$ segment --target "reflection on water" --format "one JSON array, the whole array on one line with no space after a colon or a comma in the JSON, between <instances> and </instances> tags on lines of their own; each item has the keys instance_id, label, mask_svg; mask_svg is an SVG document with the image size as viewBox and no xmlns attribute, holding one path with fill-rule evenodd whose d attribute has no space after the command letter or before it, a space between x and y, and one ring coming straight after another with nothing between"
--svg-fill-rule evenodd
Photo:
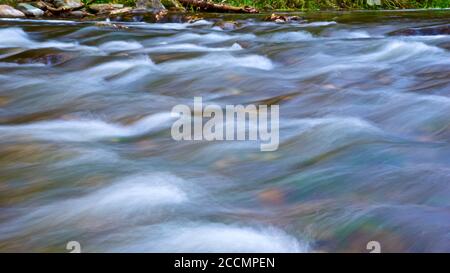
<instances>
[{"instance_id":1,"label":"reflection on water","mask_svg":"<svg viewBox=\"0 0 450 273\"><path fill-rule=\"evenodd\" d=\"M0 20L0 251L64 251L67 241L80 241L83 251L224 251L267 252L342 251L366 252L367 241L380 241L382 251L450 251L450 51L449 34L401 35L401 29L450 24L450 12L434 12L317 14L306 23L277 24L239 17L236 29L223 30L208 19L191 24L181 23L157 24L130 22L125 30L114 30L87 23ZM206 104L280 104L280 148L274 152L260 152L258 142L174 142L169 132L173 121L169 111L177 104L192 104L193 96L201 96Z\"/></svg>"}]
</instances>

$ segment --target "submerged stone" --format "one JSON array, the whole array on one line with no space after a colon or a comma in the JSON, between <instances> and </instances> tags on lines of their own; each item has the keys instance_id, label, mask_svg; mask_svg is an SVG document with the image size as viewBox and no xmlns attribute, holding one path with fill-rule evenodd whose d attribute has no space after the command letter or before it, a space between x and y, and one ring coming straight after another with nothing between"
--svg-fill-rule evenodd
<instances>
[{"instance_id":1,"label":"submerged stone","mask_svg":"<svg viewBox=\"0 0 450 273\"><path fill-rule=\"evenodd\" d=\"M75 54L67 52L63 52L56 50L52 48L48 48L44 49L40 48L41 49L34 49L25 51L11 56L4 59L3 60L7 62L22 64L43 64L51 66L52 65L56 65L61 64L74 58Z\"/></svg>"},{"instance_id":2,"label":"submerged stone","mask_svg":"<svg viewBox=\"0 0 450 273\"><path fill-rule=\"evenodd\" d=\"M439 25L423 27L413 28L408 28L399 30L389 33L389 35L396 36L422 36L443 35L449 35L450 33L450 24L447 24L443 25Z\"/></svg>"},{"instance_id":3,"label":"submerged stone","mask_svg":"<svg viewBox=\"0 0 450 273\"><path fill-rule=\"evenodd\" d=\"M240 24L234 21L219 21L214 24L215 27L218 27L224 30L234 30L241 26L240 25Z\"/></svg>"},{"instance_id":4,"label":"submerged stone","mask_svg":"<svg viewBox=\"0 0 450 273\"><path fill-rule=\"evenodd\" d=\"M82 2L79 0L53 0L53 4L56 8L60 8L69 9L79 8L83 6Z\"/></svg>"},{"instance_id":5,"label":"submerged stone","mask_svg":"<svg viewBox=\"0 0 450 273\"><path fill-rule=\"evenodd\" d=\"M7 5L0 5L0 17L25 17L25 14L22 12Z\"/></svg>"},{"instance_id":6,"label":"submerged stone","mask_svg":"<svg viewBox=\"0 0 450 273\"><path fill-rule=\"evenodd\" d=\"M118 24L112 23L108 21L100 21L95 23L95 26L102 27L108 27L114 29L120 30L121 29L128 29L128 27L122 24Z\"/></svg>"}]
</instances>

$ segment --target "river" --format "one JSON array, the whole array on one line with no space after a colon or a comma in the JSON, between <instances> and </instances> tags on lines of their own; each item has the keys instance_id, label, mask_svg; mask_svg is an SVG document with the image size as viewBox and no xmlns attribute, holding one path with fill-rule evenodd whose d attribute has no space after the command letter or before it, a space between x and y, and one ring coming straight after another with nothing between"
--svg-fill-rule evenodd
<instances>
[{"instance_id":1,"label":"river","mask_svg":"<svg viewBox=\"0 0 450 273\"><path fill-rule=\"evenodd\" d=\"M450 252L450 38L448 34L399 35L401 29L450 24L450 15L448 11L345 12L301 14L308 22L275 23L262 21L261 16L216 15L191 23L120 22L128 28L114 29L96 25L92 22L0 19L0 252L66 252L66 242L79 241L83 252L366 252L368 241L379 241L382 252ZM253 104L280 104L280 147L274 152L261 152L258 143L250 141L174 141L171 137L171 108L178 104L192 104L194 97L202 97L204 102L222 105ZM236 26L223 29L214 22L214 16L237 20Z\"/></svg>"}]
</instances>

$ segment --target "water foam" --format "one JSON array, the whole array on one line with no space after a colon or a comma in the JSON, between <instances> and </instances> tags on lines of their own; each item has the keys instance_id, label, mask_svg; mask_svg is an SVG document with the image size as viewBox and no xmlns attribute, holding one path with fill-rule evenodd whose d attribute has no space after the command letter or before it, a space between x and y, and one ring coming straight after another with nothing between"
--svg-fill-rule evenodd
<instances>
[{"instance_id":1,"label":"water foam","mask_svg":"<svg viewBox=\"0 0 450 273\"><path fill-rule=\"evenodd\" d=\"M148 56L144 55L145 56L140 56L123 60L112 61L100 64L87 69L81 72L83 74L83 78L108 78L129 71L133 70L133 72L128 75L129 79L124 78L125 76L120 77L121 83L132 81L144 76L159 68L157 67ZM76 73L78 78L80 76Z\"/></svg>"},{"instance_id":2,"label":"water foam","mask_svg":"<svg viewBox=\"0 0 450 273\"><path fill-rule=\"evenodd\" d=\"M99 45L99 49L104 51L110 53L125 51L135 50L143 48L143 46L139 43L135 41L112 41Z\"/></svg>"},{"instance_id":3,"label":"water foam","mask_svg":"<svg viewBox=\"0 0 450 273\"><path fill-rule=\"evenodd\" d=\"M270 42L288 42L305 41L313 39L313 35L311 33L304 31L298 31L294 32L278 32L274 34L268 36L270 40Z\"/></svg>"},{"instance_id":4,"label":"water foam","mask_svg":"<svg viewBox=\"0 0 450 273\"><path fill-rule=\"evenodd\" d=\"M164 230L147 230L149 237L142 242L137 242L128 247L119 248L119 251L166 252L262 252L266 253L287 252L307 252L309 249L308 245L300 242L294 237L287 234L281 230L270 226L262 228L236 225L228 225L216 223L178 223L176 224L168 224L163 226Z\"/></svg>"},{"instance_id":5,"label":"water foam","mask_svg":"<svg viewBox=\"0 0 450 273\"><path fill-rule=\"evenodd\" d=\"M197 41L201 43L213 43L222 42L230 40L251 40L257 37L253 34L234 34L234 35L222 33L216 33L211 33L204 34L192 33L184 33L179 35L173 36L163 41L168 42L180 42L193 41Z\"/></svg>"},{"instance_id":6,"label":"water foam","mask_svg":"<svg viewBox=\"0 0 450 273\"><path fill-rule=\"evenodd\" d=\"M359 30L350 31L348 30L333 30L330 37L334 38L347 39L356 39L373 38L367 31Z\"/></svg>"},{"instance_id":7,"label":"water foam","mask_svg":"<svg viewBox=\"0 0 450 273\"><path fill-rule=\"evenodd\" d=\"M422 42L418 42L410 41L408 42L400 40L393 40L395 41L390 41L385 45L378 51L373 53L367 54L363 56L364 61L376 61L395 62L404 61L414 57L427 57L431 54L441 54L446 53L444 49L429 45Z\"/></svg>"},{"instance_id":8,"label":"water foam","mask_svg":"<svg viewBox=\"0 0 450 273\"><path fill-rule=\"evenodd\" d=\"M112 223L116 225L128 223L134 221L143 221L157 216L157 212L169 207L173 207L189 201L188 194L179 187L187 182L171 173L157 173L143 175L133 175L118 179L111 184L88 194L62 201L58 201L24 211L24 215L1 227L0 239L10 237L19 232L24 232L20 229L32 227L36 229L51 230L66 225L75 225L79 228L86 230L100 228L104 229L110 227Z\"/></svg>"},{"instance_id":9,"label":"water foam","mask_svg":"<svg viewBox=\"0 0 450 273\"><path fill-rule=\"evenodd\" d=\"M3 37L0 41L0 48L8 48L15 47L31 49L36 48L52 48L68 49L72 48L81 49L95 49L90 47L84 46L80 46L76 43L68 43L55 41L43 42L38 42L31 39L28 34L21 29L22 28L13 27L11 28L0 29L0 37Z\"/></svg>"},{"instance_id":10,"label":"water foam","mask_svg":"<svg viewBox=\"0 0 450 273\"><path fill-rule=\"evenodd\" d=\"M120 137L129 137L138 136L158 130L171 125L171 120L175 118L169 113L161 113L148 116L128 126L117 124L108 123L101 120L61 120L43 121L21 125L14 125L0 126L0 133L4 136L30 136L39 139L58 141L71 141L75 142L94 141Z\"/></svg>"},{"instance_id":11,"label":"water foam","mask_svg":"<svg viewBox=\"0 0 450 273\"><path fill-rule=\"evenodd\" d=\"M242 48L238 43L234 43L232 46L228 47L209 47L201 46L194 44L187 43L183 43L181 44L171 44L146 48L143 50L138 50L137 52L141 53L146 52L146 53L157 52L210 52L229 51L233 51L242 50Z\"/></svg>"},{"instance_id":12,"label":"water foam","mask_svg":"<svg viewBox=\"0 0 450 273\"><path fill-rule=\"evenodd\" d=\"M181 70L204 69L215 67L240 67L264 70L272 70L274 66L270 59L266 57L258 55L250 55L240 56L236 57L229 54L208 54L208 55L197 58L190 60L173 61L164 63L158 65L161 69L161 71L176 72Z\"/></svg>"}]
</instances>

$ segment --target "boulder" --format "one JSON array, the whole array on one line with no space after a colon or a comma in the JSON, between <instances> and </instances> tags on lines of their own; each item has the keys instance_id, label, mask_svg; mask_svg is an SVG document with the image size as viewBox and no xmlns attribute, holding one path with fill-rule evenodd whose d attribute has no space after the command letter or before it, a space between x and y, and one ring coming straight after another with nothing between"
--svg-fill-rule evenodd
<instances>
[{"instance_id":1,"label":"boulder","mask_svg":"<svg viewBox=\"0 0 450 273\"><path fill-rule=\"evenodd\" d=\"M68 14L70 18L71 17L78 18L82 18L88 16L89 16L93 15L83 10L75 10L77 11L72 11Z\"/></svg>"},{"instance_id":2,"label":"boulder","mask_svg":"<svg viewBox=\"0 0 450 273\"><path fill-rule=\"evenodd\" d=\"M88 9L95 13L99 13L101 14L108 13L113 10L123 9L125 5L121 4L93 4L89 6Z\"/></svg>"},{"instance_id":3,"label":"boulder","mask_svg":"<svg viewBox=\"0 0 450 273\"><path fill-rule=\"evenodd\" d=\"M296 21L297 22L303 22L303 21L300 17L296 16L289 16L272 13L272 14L264 19L266 21L272 21L278 23L283 23Z\"/></svg>"},{"instance_id":4,"label":"boulder","mask_svg":"<svg viewBox=\"0 0 450 273\"><path fill-rule=\"evenodd\" d=\"M214 27L218 27L224 30L234 30L240 27L242 25L234 21L219 21L214 24Z\"/></svg>"},{"instance_id":5,"label":"boulder","mask_svg":"<svg viewBox=\"0 0 450 273\"><path fill-rule=\"evenodd\" d=\"M162 4L160 0L137 0L136 3L136 8L139 9L149 9L158 10L162 10L166 9L164 5Z\"/></svg>"},{"instance_id":6,"label":"boulder","mask_svg":"<svg viewBox=\"0 0 450 273\"><path fill-rule=\"evenodd\" d=\"M57 8L70 9L74 9L79 8L83 6L83 2L82 4L81 0L53 0L53 5Z\"/></svg>"},{"instance_id":7,"label":"boulder","mask_svg":"<svg viewBox=\"0 0 450 273\"><path fill-rule=\"evenodd\" d=\"M161 21L167 16L168 12L168 11L164 9L165 10L160 10L160 11L155 13L155 18L157 22Z\"/></svg>"},{"instance_id":8,"label":"boulder","mask_svg":"<svg viewBox=\"0 0 450 273\"><path fill-rule=\"evenodd\" d=\"M120 15L125 13L129 13L133 10L132 9L131 7L127 7L120 9L116 9L109 12L110 15Z\"/></svg>"},{"instance_id":9,"label":"boulder","mask_svg":"<svg viewBox=\"0 0 450 273\"><path fill-rule=\"evenodd\" d=\"M0 5L0 17L25 17L25 14L22 12L7 5Z\"/></svg>"},{"instance_id":10,"label":"boulder","mask_svg":"<svg viewBox=\"0 0 450 273\"><path fill-rule=\"evenodd\" d=\"M26 16L41 17L44 15L44 11L38 8L26 3L21 3L17 5L17 9L24 13Z\"/></svg>"},{"instance_id":11,"label":"boulder","mask_svg":"<svg viewBox=\"0 0 450 273\"><path fill-rule=\"evenodd\" d=\"M398 36L423 36L444 35L449 35L450 33L450 24L444 24L442 25L438 25L421 27L409 28L399 30L389 33L389 35Z\"/></svg>"}]
</instances>

